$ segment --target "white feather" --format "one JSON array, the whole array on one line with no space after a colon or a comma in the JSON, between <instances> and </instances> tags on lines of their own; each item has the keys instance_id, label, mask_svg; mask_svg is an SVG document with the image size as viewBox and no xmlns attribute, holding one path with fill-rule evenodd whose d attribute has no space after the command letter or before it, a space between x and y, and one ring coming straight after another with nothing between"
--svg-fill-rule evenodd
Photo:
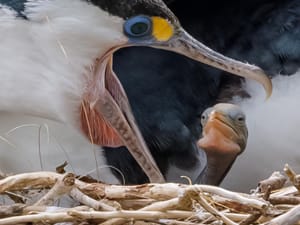
<instances>
[{"instance_id":1,"label":"white feather","mask_svg":"<svg viewBox=\"0 0 300 225\"><path fill-rule=\"evenodd\" d=\"M42 116L75 125L80 104L88 80L93 77L86 77L95 58L100 56L113 46L125 42L126 38L122 33L122 20L108 15L105 11L84 1L76 0L33 1L33 0L26 3L25 11L29 21L14 17L13 12L4 7L0 9L0 58L0 80L1 84L0 95L0 110L4 111L29 114Z\"/></svg>"},{"instance_id":2,"label":"white feather","mask_svg":"<svg viewBox=\"0 0 300 225\"><path fill-rule=\"evenodd\" d=\"M247 80L246 87L252 97L248 100L236 101L243 109L247 116L247 123L249 131L249 136L247 148L243 154L239 156L228 175L223 182L223 186L232 189L239 191L248 191L252 188L256 188L259 181L268 177L273 171L283 171L285 163L289 164L300 174L300 110L300 102L298 97L300 97L300 71L292 76L278 76L272 80L274 87L273 93L269 100L265 101L265 94L258 84Z\"/></svg>"},{"instance_id":3,"label":"white feather","mask_svg":"<svg viewBox=\"0 0 300 225\"><path fill-rule=\"evenodd\" d=\"M91 145L87 140L80 132L63 124L39 118L27 116L14 115L6 113L0 113L0 135L8 141L0 140L0 171L6 174L27 172L44 170L45 171L55 171L56 167L67 161L69 165L65 168L69 172L73 172L79 175L91 175L97 179L98 175L101 180L112 183L118 183L116 179L113 177L102 156L102 152L100 147ZM95 170L98 165L98 171Z\"/></svg>"},{"instance_id":4,"label":"white feather","mask_svg":"<svg viewBox=\"0 0 300 225\"><path fill-rule=\"evenodd\" d=\"M94 170L96 166L103 166L104 162L96 163L94 151L96 147L91 146L79 132L70 127L79 127L79 112L83 94L86 90L87 83L90 78L90 67L96 58L108 51L113 46L126 42L127 40L122 31L123 19L112 16L86 1L76 0L32 0L26 2L25 11L28 20L16 17L17 13L10 8L0 5L0 81L1 85L0 92L0 136L0 155L0 169L7 173L23 172L43 169L48 170L54 170L56 166L67 160L77 173L84 174ZM64 125L41 119L24 116L20 118L20 114L36 115L42 117L59 121L65 123ZM49 124L50 142L47 142L47 133L43 124ZM7 131L22 126L6 136ZM39 137L39 125L41 125L41 137ZM24 124L37 124L32 126L24 126ZM42 159L40 164L39 151Z\"/></svg>"}]
</instances>

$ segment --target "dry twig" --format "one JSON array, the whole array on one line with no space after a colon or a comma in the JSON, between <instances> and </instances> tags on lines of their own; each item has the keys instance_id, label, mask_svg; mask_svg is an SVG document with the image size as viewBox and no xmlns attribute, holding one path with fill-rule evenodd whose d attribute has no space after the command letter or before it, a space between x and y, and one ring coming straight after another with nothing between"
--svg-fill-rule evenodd
<instances>
[{"instance_id":1,"label":"dry twig","mask_svg":"<svg viewBox=\"0 0 300 225\"><path fill-rule=\"evenodd\" d=\"M53 205L57 199L58 200L62 196L69 193L72 189L75 183L75 175L70 173L69 173L57 178L57 181L47 194L45 195L38 201L34 204L35 206L48 205Z\"/></svg>"},{"instance_id":2,"label":"dry twig","mask_svg":"<svg viewBox=\"0 0 300 225\"><path fill-rule=\"evenodd\" d=\"M299 177L287 163L284 168L284 171L289 178L293 185L297 188L298 192L300 192L300 186Z\"/></svg>"},{"instance_id":3,"label":"dry twig","mask_svg":"<svg viewBox=\"0 0 300 225\"><path fill-rule=\"evenodd\" d=\"M258 187L260 192L265 193L269 190L270 191L279 189L283 187L287 179L279 172L277 171L273 173L272 174L269 178L268 178L264 180L259 182Z\"/></svg>"},{"instance_id":4,"label":"dry twig","mask_svg":"<svg viewBox=\"0 0 300 225\"><path fill-rule=\"evenodd\" d=\"M181 225L208 224L246 225L254 223L268 225L286 224L291 225L297 223L300 219L300 198L296 189L300 177L291 169L287 167L286 171L295 187L283 188L286 179L278 173L273 173L271 177L259 183L260 192L252 195L229 191L219 187L204 185L188 185L172 183L135 185L133 186L111 185L100 183L87 183L76 178L75 174L61 174L50 172L40 172L20 174L3 178L0 182L0 194L4 195L9 192L21 191L22 195L26 194L28 190L50 190L33 205L19 204L0 206L0 224L17 224L32 223L36 225L41 224L50 224L66 222L72 222L72 224L86 224L95 223L103 225L140 224L177 224ZM52 207L53 203L64 195L68 195L85 206L70 208Z\"/></svg>"}]
</instances>

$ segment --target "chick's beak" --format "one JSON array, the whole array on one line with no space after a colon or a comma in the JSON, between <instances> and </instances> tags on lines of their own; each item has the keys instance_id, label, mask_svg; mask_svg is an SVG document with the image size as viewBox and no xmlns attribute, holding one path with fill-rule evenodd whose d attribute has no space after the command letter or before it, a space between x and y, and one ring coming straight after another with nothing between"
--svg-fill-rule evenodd
<instances>
[{"instance_id":1,"label":"chick's beak","mask_svg":"<svg viewBox=\"0 0 300 225\"><path fill-rule=\"evenodd\" d=\"M206 124L203 129L203 136L198 142L198 146L205 150L211 154L238 155L242 151L241 146L237 143L241 142L239 140L240 137L238 133L233 127L232 122L225 117L221 112L213 111L210 116Z\"/></svg>"},{"instance_id":2,"label":"chick's beak","mask_svg":"<svg viewBox=\"0 0 300 225\"><path fill-rule=\"evenodd\" d=\"M159 43L157 45L158 48L165 49L171 51L176 52L192 59L228 72L242 77L255 80L262 84L266 92L266 98L270 97L272 90L272 85L271 81L262 69L253 65L247 64L241 62L227 57L214 51L201 43L195 39L190 35L183 29L179 28L177 32L168 41Z\"/></svg>"}]
</instances>

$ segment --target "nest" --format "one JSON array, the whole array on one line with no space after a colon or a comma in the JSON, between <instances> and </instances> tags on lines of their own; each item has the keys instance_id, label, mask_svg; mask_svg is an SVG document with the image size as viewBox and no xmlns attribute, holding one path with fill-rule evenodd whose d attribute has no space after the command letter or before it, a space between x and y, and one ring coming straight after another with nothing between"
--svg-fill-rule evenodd
<instances>
[{"instance_id":1,"label":"nest","mask_svg":"<svg viewBox=\"0 0 300 225\"><path fill-rule=\"evenodd\" d=\"M9 197L9 201L0 206L0 225L9 224L78 224L82 225L93 224L109 225L122 224L165 224L169 225L220 224L234 225L259 224L269 225L282 224L288 225L300 224L300 199L299 195L300 185L300 178L291 168L286 165L283 173L275 172L268 178L260 182L257 189L251 194L234 192L218 187L206 185L188 185L173 183L157 184L153 183L133 186L111 185L80 177L70 173L40 172L26 173L3 177L0 181L0 191L2 196ZM69 196L79 205L70 207L54 206L63 196Z\"/></svg>"}]
</instances>

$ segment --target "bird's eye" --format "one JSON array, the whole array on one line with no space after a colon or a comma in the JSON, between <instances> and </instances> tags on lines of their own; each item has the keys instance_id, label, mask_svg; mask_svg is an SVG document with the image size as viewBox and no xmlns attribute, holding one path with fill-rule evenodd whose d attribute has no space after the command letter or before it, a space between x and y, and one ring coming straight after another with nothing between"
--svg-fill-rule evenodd
<instances>
[{"instance_id":1,"label":"bird's eye","mask_svg":"<svg viewBox=\"0 0 300 225\"><path fill-rule=\"evenodd\" d=\"M152 26L151 18L150 18L146 16L134 16L136 17L129 18L124 24L124 33L129 37L138 38L147 36L151 34Z\"/></svg>"},{"instance_id":2,"label":"bird's eye","mask_svg":"<svg viewBox=\"0 0 300 225\"><path fill-rule=\"evenodd\" d=\"M236 120L239 122L244 122L245 120L245 116L241 115L237 116Z\"/></svg>"},{"instance_id":3,"label":"bird's eye","mask_svg":"<svg viewBox=\"0 0 300 225\"><path fill-rule=\"evenodd\" d=\"M201 116L201 125L204 126L206 124L208 116L208 113L205 111L204 111Z\"/></svg>"}]
</instances>

